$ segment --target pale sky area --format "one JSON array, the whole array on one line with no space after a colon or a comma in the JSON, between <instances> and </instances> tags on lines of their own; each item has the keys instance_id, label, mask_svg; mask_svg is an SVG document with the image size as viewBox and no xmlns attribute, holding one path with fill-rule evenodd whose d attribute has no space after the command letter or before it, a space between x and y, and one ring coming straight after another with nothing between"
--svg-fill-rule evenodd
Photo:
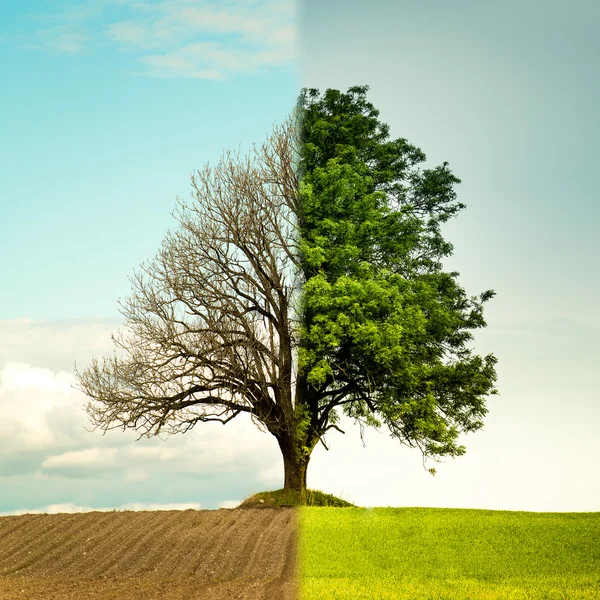
<instances>
[{"instance_id":1,"label":"pale sky area","mask_svg":"<svg viewBox=\"0 0 600 600\"><path fill-rule=\"evenodd\" d=\"M467 455L437 464L435 478L425 472L419 451L401 446L384 432L366 431L364 448L352 423L327 438L330 452L318 445L309 467L308 485L365 506L428 506L540 511L600 511L600 392L597 377L600 291L597 186L600 90L598 25L600 6L595 2L505 2L364 2L323 0L240 2L134 2L104 0L92 2L16 2L0 8L0 53L4 76L0 101L0 273L0 513L232 506L254 492L282 487L283 465L275 439L239 417L229 425L201 424L185 435L137 441L135 432L92 433L83 410L85 396L72 389L74 368L112 352L111 334L121 326L117 299L127 297L132 270L154 255L166 230L176 224L171 214L177 196L188 198L190 174L208 161L215 164L223 149L258 143L291 109L301 87L346 89L353 85L370 85L369 97L395 137L404 137L427 153L427 167L446 161L462 182L456 190L467 207L444 231L456 250L448 263L470 295L492 288L498 295L486 305L487 328L476 335L475 349L498 356L499 395L490 399L484 430L464 437Z\"/></svg>"}]
</instances>

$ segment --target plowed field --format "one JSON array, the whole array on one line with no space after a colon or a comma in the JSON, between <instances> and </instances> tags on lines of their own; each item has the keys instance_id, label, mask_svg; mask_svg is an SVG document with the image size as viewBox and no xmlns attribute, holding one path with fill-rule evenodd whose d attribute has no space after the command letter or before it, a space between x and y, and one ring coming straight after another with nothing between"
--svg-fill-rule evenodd
<instances>
[{"instance_id":1,"label":"plowed field","mask_svg":"<svg viewBox=\"0 0 600 600\"><path fill-rule=\"evenodd\" d=\"M296 556L296 514L294 509L241 509L134 512L96 512L73 514L8 516L0 518L0 600L14 599L177 600L199 599L206 600L293 600L296 596L295 560Z\"/></svg>"}]
</instances>

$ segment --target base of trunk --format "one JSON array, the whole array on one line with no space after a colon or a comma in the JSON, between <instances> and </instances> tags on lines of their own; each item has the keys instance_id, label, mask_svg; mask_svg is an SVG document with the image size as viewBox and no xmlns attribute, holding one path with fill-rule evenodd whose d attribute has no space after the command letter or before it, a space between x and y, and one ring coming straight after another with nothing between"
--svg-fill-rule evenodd
<instances>
[{"instance_id":1,"label":"base of trunk","mask_svg":"<svg viewBox=\"0 0 600 600\"><path fill-rule=\"evenodd\" d=\"M284 464L284 491L294 493L302 504L306 501L307 469L309 457L304 455L301 452L278 440L282 453Z\"/></svg>"}]
</instances>

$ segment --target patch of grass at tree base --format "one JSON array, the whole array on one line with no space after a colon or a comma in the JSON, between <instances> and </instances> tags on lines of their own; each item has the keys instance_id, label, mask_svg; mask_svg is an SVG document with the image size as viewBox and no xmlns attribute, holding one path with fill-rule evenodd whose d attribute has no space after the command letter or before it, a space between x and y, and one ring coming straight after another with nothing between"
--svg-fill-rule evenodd
<instances>
[{"instance_id":1,"label":"patch of grass at tree base","mask_svg":"<svg viewBox=\"0 0 600 600\"><path fill-rule=\"evenodd\" d=\"M306 502L302 502L298 494L290 490L278 489L280 490L262 492L252 495L241 503L238 508L265 508L282 507L301 506L324 507L354 507L355 505L333 495L317 490L307 490L306 495Z\"/></svg>"}]
</instances>

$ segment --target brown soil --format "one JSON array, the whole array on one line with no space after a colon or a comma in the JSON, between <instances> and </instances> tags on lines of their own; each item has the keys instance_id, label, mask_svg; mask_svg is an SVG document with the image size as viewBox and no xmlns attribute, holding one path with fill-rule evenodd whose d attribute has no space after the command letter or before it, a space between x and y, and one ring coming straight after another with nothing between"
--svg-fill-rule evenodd
<instances>
[{"instance_id":1,"label":"brown soil","mask_svg":"<svg viewBox=\"0 0 600 600\"><path fill-rule=\"evenodd\" d=\"M76 514L0 516L0 600L26 599L31 600L102 600L293 600L296 596L295 550L296 514L292 508L262 509L240 510L203 510L135 512L95 512Z\"/></svg>"}]
</instances>

